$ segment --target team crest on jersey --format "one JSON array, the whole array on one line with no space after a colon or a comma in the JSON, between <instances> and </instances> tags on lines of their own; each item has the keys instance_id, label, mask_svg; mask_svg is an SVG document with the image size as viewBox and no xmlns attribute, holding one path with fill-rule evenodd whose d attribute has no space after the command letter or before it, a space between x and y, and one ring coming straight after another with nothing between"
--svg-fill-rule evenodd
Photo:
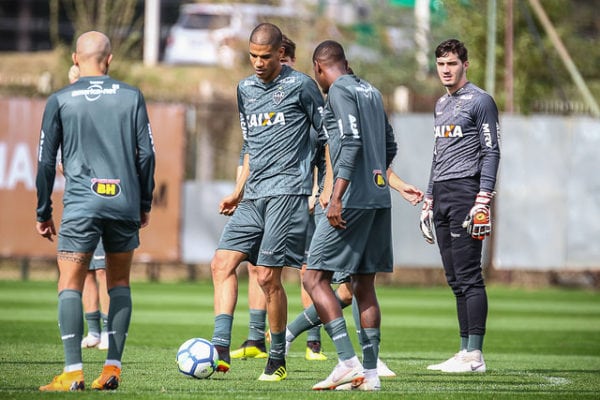
<instances>
[{"instance_id":1,"label":"team crest on jersey","mask_svg":"<svg viewBox=\"0 0 600 400\"><path fill-rule=\"evenodd\" d=\"M374 170L373 173L373 179L376 186L380 188L385 188L387 185L386 179L381 170Z\"/></svg>"},{"instance_id":2,"label":"team crest on jersey","mask_svg":"<svg viewBox=\"0 0 600 400\"><path fill-rule=\"evenodd\" d=\"M273 94L273 101L275 105L279 105L283 100L285 97L285 92L282 91L284 90L279 89L278 91Z\"/></svg>"},{"instance_id":3,"label":"team crest on jersey","mask_svg":"<svg viewBox=\"0 0 600 400\"><path fill-rule=\"evenodd\" d=\"M121 192L120 183L120 179L104 179L94 178L90 181L92 182L91 188L94 193L99 196L105 198L113 198L118 197Z\"/></svg>"}]
</instances>

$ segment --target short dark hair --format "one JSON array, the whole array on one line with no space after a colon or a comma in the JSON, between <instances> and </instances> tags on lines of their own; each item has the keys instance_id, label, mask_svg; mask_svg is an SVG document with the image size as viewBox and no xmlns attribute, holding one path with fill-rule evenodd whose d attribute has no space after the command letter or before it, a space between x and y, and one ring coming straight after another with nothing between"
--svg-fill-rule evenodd
<instances>
[{"instance_id":1,"label":"short dark hair","mask_svg":"<svg viewBox=\"0 0 600 400\"><path fill-rule=\"evenodd\" d=\"M282 36L282 46L284 49L284 56L288 56L292 59L295 59L295 54L296 46L295 42L294 42L284 34Z\"/></svg>"},{"instance_id":2,"label":"short dark hair","mask_svg":"<svg viewBox=\"0 0 600 400\"><path fill-rule=\"evenodd\" d=\"M456 39L449 39L440 43L437 47L435 53L436 58L442 57L449 53L455 53L458 57L463 63L468 60L468 51L464 44L460 41Z\"/></svg>"},{"instance_id":3,"label":"short dark hair","mask_svg":"<svg viewBox=\"0 0 600 400\"><path fill-rule=\"evenodd\" d=\"M345 62L346 58L344 50L341 44L335 41L331 40L326 40L318 45L315 49L313 53L313 62L317 61L322 62L327 64L331 63L331 64L339 62Z\"/></svg>"},{"instance_id":4,"label":"short dark hair","mask_svg":"<svg viewBox=\"0 0 600 400\"><path fill-rule=\"evenodd\" d=\"M261 45L268 45L272 47L279 48L282 46L282 33L280 29L275 25L270 23L261 23L255 27L250 35L249 41L254 44Z\"/></svg>"}]
</instances>

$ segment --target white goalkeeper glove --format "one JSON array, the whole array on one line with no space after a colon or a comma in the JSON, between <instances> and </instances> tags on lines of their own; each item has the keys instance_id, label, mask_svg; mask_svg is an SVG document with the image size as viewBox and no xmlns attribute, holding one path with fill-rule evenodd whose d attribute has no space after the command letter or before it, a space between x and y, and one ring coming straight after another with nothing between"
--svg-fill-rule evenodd
<instances>
[{"instance_id":1,"label":"white goalkeeper glove","mask_svg":"<svg viewBox=\"0 0 600 400\"><path fill-rule=\"evenodd\" d=\"M429 197L425 197L420 217L420 228L425 239L429 244L435 244L435 238L433 232L434 227L433 220L433 198Z\"/></svg>"},{"instance_id":2,"label":"white goalkeeper glove","mask_svg":"<svg viewBox=\"0 0 600 400\"><path fill-rule=\"evenodd\" d=\"M490 204L494 196L495 192L488 192L480 191L477 196L474 205L465 219L462 225L473 238L479 240L483 240L491 234L492 226L490 207Z\"/></svg>"}]
</instances>

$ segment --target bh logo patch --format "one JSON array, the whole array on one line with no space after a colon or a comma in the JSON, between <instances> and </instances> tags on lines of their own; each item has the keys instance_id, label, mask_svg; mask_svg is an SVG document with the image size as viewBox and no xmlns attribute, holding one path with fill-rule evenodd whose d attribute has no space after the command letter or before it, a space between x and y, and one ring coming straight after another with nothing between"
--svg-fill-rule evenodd
<instances>
[{"instance_id":1,"label":"bh logo patch","mask_svg":"<svg viewBox=\"0 0 600 400\"><path fill-rule=\"evenodd\" d=\"M120 184L120 179L100 179L94 178L92 180L92 184L91 188L94 193L99 196L105 198L113 198L118 197L121 191Z\"/></svg>"},{"instance_id":2,"label":"bh logo patch","mask_svg":"<svg viewBox=\"0 0 600 400\"><path fill-rule=\"evenodd\" d=\"M383 175L381 170L374 170L373 173L373 179L376 186L380 188L385 188L387 184L385 176Z\"/></svg>"}]
</instances>

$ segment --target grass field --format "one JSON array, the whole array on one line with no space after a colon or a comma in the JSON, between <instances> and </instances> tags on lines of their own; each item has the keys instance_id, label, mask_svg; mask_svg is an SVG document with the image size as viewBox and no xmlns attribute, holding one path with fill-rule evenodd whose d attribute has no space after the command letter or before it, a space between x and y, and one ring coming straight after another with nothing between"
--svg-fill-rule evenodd
<instances>
[{"instance_id":1,"label":"grass field","mask_svg":"<svg viewBox=\"0 0 600 400\"><path fill-rule=\"evenodd\" d=\"M490 307L486 340L484 346L488 372L484 374L441 374L426 370L426 365L446 359L453 354L458 344L453 298L448 288L421 288L379 287L379 294L383 315L381 358L398 374L397 378L384 380L380 393L312 392L311 386L329 374L335 363L335 353L331 342L323 331L324 351L331 359L321 362L306 362L303 357L305 336L301 336L293 345L288 360L288 379L279 383L257 382L265 360L234 361L231 372L204 380L187 379L177 371L174 361L177 346L190 337L210 338L212 333L212 287L209 282L191 283L132 283L134 311L124 356L124 366L121 385L116 393L86 391L81 393L41 393L36 389L61 371L63 356L56 319L57 314L55 284L51 282L0 281L0 399L65 398L96 398L109 395L119 399L303 399L357 398L398 399L600 399L600 294L586 291L553 289L527 290L498 287L488 288ZM233 344L238 346L246 337L248 320L246 287L243 283L234 325ZM84 371L88 385L100 372L105 352L87 348L84 352ZM290 314L295 315L300 309L298 284L288 284ZM351 313L347 310L348 325L353 328Z\"/></svg>"}]
</instances>

